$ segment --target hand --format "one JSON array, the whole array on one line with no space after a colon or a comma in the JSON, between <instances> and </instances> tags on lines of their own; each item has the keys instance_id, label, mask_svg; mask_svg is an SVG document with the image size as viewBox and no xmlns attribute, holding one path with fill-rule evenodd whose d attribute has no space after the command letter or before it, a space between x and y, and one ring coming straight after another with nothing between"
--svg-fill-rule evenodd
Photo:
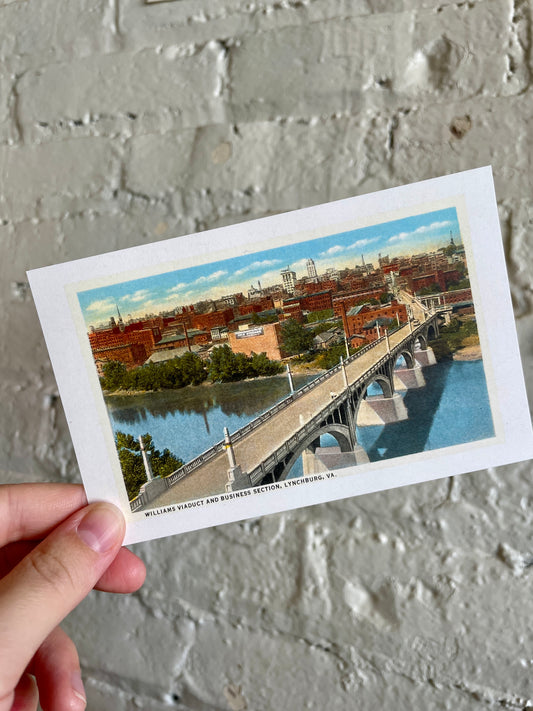
<instances>
[{"instance_id":1,"label":"hand","mask_svg":"<svg viewBox=\"0 0 533 711\"><path fill-rule=\"evenodd\" d=\"M82 683L78 655L74 644L57 624L94 588L110 592L131 593L141 586L145 577L144 564L133 554L121 546L125 530L124 518L117 508L107 503L87 504L83 488L77 485L51 484L0 485L0 711L35 711L40 700L43 711L80 711L85 708L85 694Z\"/></svg>"}]
</instances>

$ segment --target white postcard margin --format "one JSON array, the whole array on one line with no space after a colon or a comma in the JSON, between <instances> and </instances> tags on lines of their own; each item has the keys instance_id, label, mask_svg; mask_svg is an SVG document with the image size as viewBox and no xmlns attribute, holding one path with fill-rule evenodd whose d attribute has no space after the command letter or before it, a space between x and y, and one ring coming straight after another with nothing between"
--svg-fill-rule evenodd
<instances>
[{"instance_id":1,"label":"white postcard margin","mask_svg":"<svg viewBox=\"0 0 533 711\"><path fill-rule=\"evenodd\" d=\"M126 544L300 507L529 459L533 456L533 439L507 277L491 168L485 167L460 173L183 237L179 237L31 271L28 276L62 400L83 480L89 501L108 500L121 507L127 519ZM339 225L353 220L384 219L396 210L414 210L427 203L461 196L465 199L474 264L468 263L469 270L475 269L477 285L475 297L476 316L480 311L484 322L485 342L483 348L484 363L488 366L487 379L493 412L500 420L496 430L500 437L441 450L426 452L342 472L333 478L261 493L193 508L147 516L142 512L132 514L125 500L125 490L117 487L90 376L83 353L68 297L68 288L88 279L108 278L138 269L143 276L152 268L161 271L169 262L208 263L218 258L213 253L214 246L223 244L236 252L255 252L257 244L293 234L310 233L333 234Z\"/></svg>"}]
</instances>

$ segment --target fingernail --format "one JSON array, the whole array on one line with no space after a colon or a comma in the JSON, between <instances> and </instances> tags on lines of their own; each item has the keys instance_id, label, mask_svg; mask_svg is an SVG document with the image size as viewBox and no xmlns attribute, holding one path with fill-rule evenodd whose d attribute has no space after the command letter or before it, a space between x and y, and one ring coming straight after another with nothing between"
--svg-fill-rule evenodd
<instances>
[{"instance_id":1,"label":"fingernail","mask_svg":"<svg viewBox=\"0 0 533 711\"><path fill-rule=\"evenodd\" d=\"M116 546L118 541L122 542L124 526L124 520L119 510L115 507L109 504L101 504L90 509L78 525L77 532L82 541L96 552L100 553L104 553Z\"/></svg>"},{"instance_id":2,"label":"fingernail","mask_svg":"<svg viewBox=\"0 0 533 711\"><path fill-rule=\"evenodd\" d=\"M86 696L84 687L81 676L81 672L78 670L73 672L71 676L71 685L74 696L81 702L83 702L83 707L78 703L74 708L79 709L85 708L86 704Z\"/></svg>"}]
</instances>

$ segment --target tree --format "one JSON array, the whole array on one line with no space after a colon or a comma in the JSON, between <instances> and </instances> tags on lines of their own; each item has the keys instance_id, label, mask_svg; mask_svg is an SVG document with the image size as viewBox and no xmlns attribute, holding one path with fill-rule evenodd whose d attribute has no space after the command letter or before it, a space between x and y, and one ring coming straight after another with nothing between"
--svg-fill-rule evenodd
<instances>
[{"instance_id":1,"label":"tree","mask_svg":"<svg viewBox=\"0 0 533 711\"><path fill-rule=\"evenodd\" d=\"M310 349L313 342L313 333L304 329L304 327L293 319L289 319L281 325L281 337L284 350L290 355L294 355L302 353Z\"/></svg>"},{"instance_id":2,"label":"tree","mask_svg":"<svg viewBox=\"0 0 533 711\"><path fill-rule=\"evenodd\" d=\"M129 500L133 499L137 496L142 485L147 481L147 477L141 452L139 441L131 435L118 431L115 436L115 443ZM182 466L183 462L166 448L162 453L155 448L151 435L147 433L142 436L145 449L149 456L154 476L168 476Z\"/></svg>"},{"instance_id":3,"label":"tree","mask_svg":"<svg viewBox=\"0 0 533 711\"><path fill-rule=\"evenodd\" d=\"M124 363L117 361L106 361L103 366L103 376L101 379L101 385L104 390L115 390L123 387L124 381L127 371L126 365Z\"/></svg>"}]
</instances>

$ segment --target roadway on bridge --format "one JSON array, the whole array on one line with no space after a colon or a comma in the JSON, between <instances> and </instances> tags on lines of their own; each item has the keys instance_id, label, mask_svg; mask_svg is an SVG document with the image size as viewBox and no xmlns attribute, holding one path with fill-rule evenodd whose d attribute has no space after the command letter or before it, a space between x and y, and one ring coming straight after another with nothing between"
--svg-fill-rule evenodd
<instances>
[{"instance_id":1,"label":"roadway on bridge","mask_svg":"<svg viewBox=\"0 0 533 711\"><path fill-rule=\"evenodd\" d=\"M330 400L332 392L339 393L345 388L342 370L338 370L314 388L299 398L237 442L234 446L236 463L241 466L243 471L250 472L301 428L303 424L319 413ZM226 452L221 452L210 460L193 471L154 500L149 506L154 508L214 495L224 493L229 464ZM379 359L387 354L387 345L384 339L345 367L349 384L351 384L372 367ZM390 347L393 348L410 335L409 325L405 325L390 336ZM179 453L178 443L173 449Z\"/></svg>"}]
</instances>

